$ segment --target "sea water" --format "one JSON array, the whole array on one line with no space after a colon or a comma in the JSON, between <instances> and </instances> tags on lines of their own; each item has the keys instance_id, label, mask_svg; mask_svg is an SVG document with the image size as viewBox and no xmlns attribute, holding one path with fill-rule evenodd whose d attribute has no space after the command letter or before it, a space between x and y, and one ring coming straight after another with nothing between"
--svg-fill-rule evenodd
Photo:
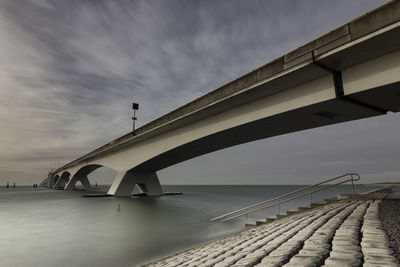
<instances>
[{"instance_id":1,"label":"sea water","mask_svg":"<svg viewBox=\"0 0 400 267\"><path fill-rule=\"evenodd\" d=\"M43 267L66 266L136 266L193 246L246 229L243 224L277 214L277 206L226 223L210 222L212 218L227 212L271 198L304 187L297 185L214 185L207 186L177 185L175 186L163 186L164 191L182 192L182 195L170 195L161 197L103 198L85 198L81 196L88 191L75 190L71 191L60 191L38 188L21 187L13 188L0 188L0 266L15 267L39 266ZM339 193L351 193L351 186L346 185L333 188L313 195L313 202L334 196ZM309 204L308 196L280 206L282 213L287 209ZM357 186L357 193L369 191L371 187ZM108 188L103 188L104 193Z\"/></svg>"}]
</instances>

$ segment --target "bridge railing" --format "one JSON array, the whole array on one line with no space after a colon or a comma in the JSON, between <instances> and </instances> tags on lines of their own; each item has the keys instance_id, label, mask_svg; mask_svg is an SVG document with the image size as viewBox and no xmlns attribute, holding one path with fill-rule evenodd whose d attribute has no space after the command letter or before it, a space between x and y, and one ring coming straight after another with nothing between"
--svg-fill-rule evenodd
<instances>
[{"instance_id":1,"label":"bridge railing","mask_svg":"<svg viewBox=\"0 0 400 267\"><path fill-rule=\"evenodd\" d=\"M285 194L242 208L222 215L214 218L209 221L226 221L243 216L247 216L252 213L265 209L273 207L277 207L278 213L280 215L280 205L295 199L307 196L309 196L310 206L312 202L312 194L318 192L349 182L351 182L352 188L352 193L355 193L354 185L354 181L358 181L360 179L360 175L357 173L348 173L340 176L325 180L319 183L301 188ZM333 184L327 184L333 181L337 181L338 180L342 180Z\"/></svg>"}]
</instances>

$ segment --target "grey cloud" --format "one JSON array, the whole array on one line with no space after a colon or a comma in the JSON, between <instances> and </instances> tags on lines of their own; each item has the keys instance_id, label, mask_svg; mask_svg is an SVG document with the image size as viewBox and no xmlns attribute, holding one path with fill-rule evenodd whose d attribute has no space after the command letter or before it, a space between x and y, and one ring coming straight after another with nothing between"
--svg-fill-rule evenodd
<instances>
[{"instance_id":1,"label":"grey cloud","mask_svg":"<svg viewBox=\"0 0 400 267\"><path fill-rule=\"evenodd\" d=\"M1 67L6 77L0 88L0 125L3 130L0 155L3 166L26 163L26 168L53 166L54 162L71 160L129 131L131 126L130 104L134 100L140 103L139 123L143 124L208 92L374 8L385 1L255 1L186 1L182 0L156 1L52 1L41 0L16 2L11 0L0 2L0 32L8 42L0 44ZM346 157L347 161L359 165L368 160L376 160L378 156L389 159L380 165L390 169L391 157L397 156L391 133L385 134L387 142L380 142L377 129L354 140L348 137L347 125L314 130L257 142L218 152L176 166L162 172L162 183L196 183L200 177L193 176L207 168L219 178L202 177L202 183L225 183L242 181L241 176L246 176L249 183L261 182L263 173L273 176L292 175L298 170L311 174L327 168L333 172L338 170L330 165L347 167L342 161L343 151L332 147L342 147L326 139L349 138L344 144L354 145L350 154L362 154L365 161L355 161L353 157ZM389 124L398 124L398 116L393 116L386 122L378 119L365 123L390 128L398 133L398 127ZM371 157L366 151L382 147L382 154L374 153ZM306 149L303 144L317 142L319 148ZM45 173L37 171L31 173L38 181ZM238 163L241 153L245 153L248 160ZM363 149L364 142L376 144ZM215 158L221 163L214 166ZM191 172L194 180L187 178ZM19 172L12 170L17 178ZM367 127L361 122L358 127ZM265 170L266 163L271 170ZM271 182L281 181L277 178Z\"/></svg>"}]
</instances>

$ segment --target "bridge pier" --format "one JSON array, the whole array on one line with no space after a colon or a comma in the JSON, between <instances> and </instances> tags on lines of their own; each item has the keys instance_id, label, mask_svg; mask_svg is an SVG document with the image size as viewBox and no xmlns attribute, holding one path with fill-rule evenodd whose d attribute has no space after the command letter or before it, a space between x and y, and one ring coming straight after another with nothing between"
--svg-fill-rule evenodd
<instances>
[{"instance_id":1,"label":"bridge pier","mask_svg":"<svg viewBox=\"0 0 400 267\"><path fill-rule=\"evenodd\" d=\"M47 187L52 188L53 188L56 178L56 175L53 173L49 173L48 176L47 183Z\"/></svg>"},{"instance_id":2,"label":"bridge pier","mask_svg":"<svg viewBox=\"0 0 400 267\"><path fill-rule=\"evenodd\" d=\"M134 188L137 185L140 193L145 193L149 196L159 196L163 195L163 191L156 173L154 172L143 172L121 171L114 180L108 192L110 194L116 196L131 196Z\"/></svg>"},{"instance_id":3,"label":"bridge pier","mask_svg":"<svg viewBox=\"0 0 400 267\"><path fill-rule=\"evenodd\" d=\"M82 176L74 175L68 182L63 189L68 190L74 189L75 184L79 181L81 182L82 186L86 189L92 188L91 187L90 183L86 175Z\"/></svg>"},{"instance_id":4,"label":"bridge pier","mask_svg":"<svg viewBox=\"0 0 400 267\"><path fill-rule=\"evenodd\" d=\"M65 173L64 173L58 178L56 182L52 188L55 189L64 189L69 180L69 178L70 174L67 172Z\"/></svg>"}]
</instances>

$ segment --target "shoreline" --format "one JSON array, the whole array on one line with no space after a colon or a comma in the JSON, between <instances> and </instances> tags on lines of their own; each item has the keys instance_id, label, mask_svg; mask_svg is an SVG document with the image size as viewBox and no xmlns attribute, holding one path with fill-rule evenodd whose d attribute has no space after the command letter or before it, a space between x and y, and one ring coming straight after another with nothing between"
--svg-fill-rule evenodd
<instances>
[{"instance_id":1,"label":"shoreline","mask_svg":"<svg viewBox=\"0 0 400 267\"><path fill-rule=\"evenodd\" d=\"M204 243L141 265L142 266L213 266L217 267L230 266L323 266L334 266L338 264L355 263L366 264L370 266L383 266L381 264L388 266L399 266L398 255L389 245L389 239L381 228L381 222L378 217L379 208L384 202L384 198L390 192L381 190L372 192L357 199L351 197L288 216L270 223L248 229L213 241L209 241ZM320 240L321 233L331 238ZM378 238L381 242L373 242ZM353 250L346 251L349 247Z\"/></svg>"}]
</instances>

